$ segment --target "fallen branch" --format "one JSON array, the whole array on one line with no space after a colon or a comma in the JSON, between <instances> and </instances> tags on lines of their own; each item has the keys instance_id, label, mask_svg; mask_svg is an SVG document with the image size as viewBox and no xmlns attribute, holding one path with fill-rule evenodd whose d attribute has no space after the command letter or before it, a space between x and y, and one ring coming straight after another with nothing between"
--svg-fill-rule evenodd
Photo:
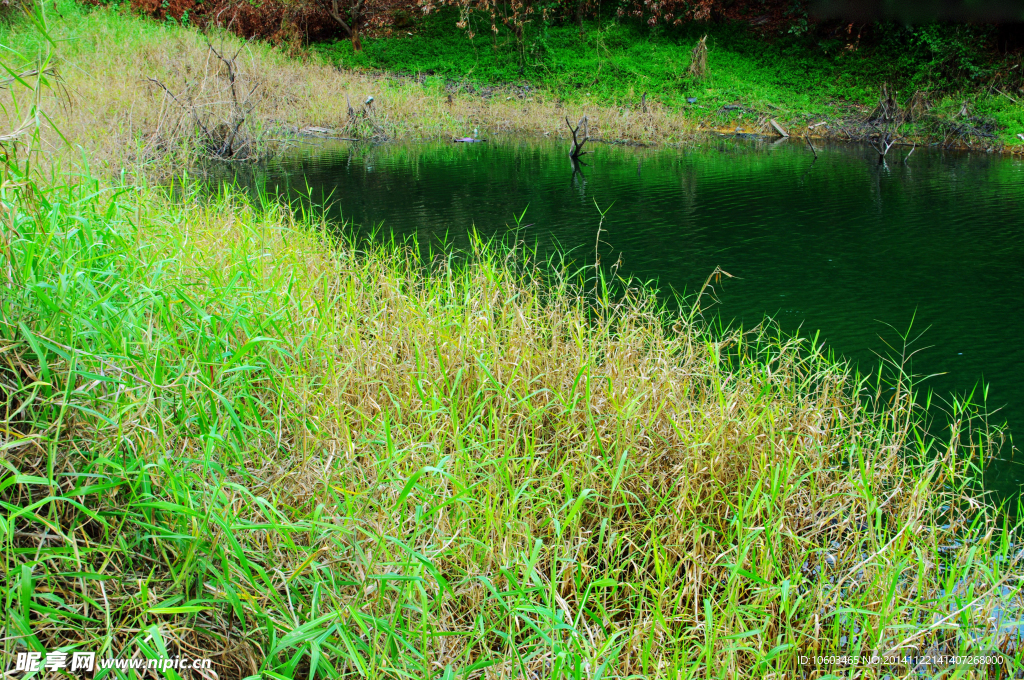
<instances>
[{"instance_id":1,"label":"fallen branch","mask_svg":"<svg viewBox=\"0 0 1024 680\"><path fill-rule=\"evenodd\" d=\"M903 163L906 164L906 163L909 158L914 152L916 149L916 142L915 142L912 149L911 150L903 160Z\"/></svg>"},{"instance_id":2,"label":"fallen branch","mask_svg":"<svg viewBox=\"0 0 1024 680\"><path fill-rule=\"evenodd\" d=\"M784 138L788 138L789 134L787 130L778 123L776 119L773 118L769 120L771 126L780 136Z\"/></svg>"},{"instance_id":3,"label":"fallen branch","mask_svg":"<svg viewBox=\"0 0 1024 680\"><path fill-rule=\"evenodd\" d=\"M809 136L805 134L804 138L811 150L815 160L817 160L817 154L815 148L814 148Z\"/></svg>"}]
</instances>

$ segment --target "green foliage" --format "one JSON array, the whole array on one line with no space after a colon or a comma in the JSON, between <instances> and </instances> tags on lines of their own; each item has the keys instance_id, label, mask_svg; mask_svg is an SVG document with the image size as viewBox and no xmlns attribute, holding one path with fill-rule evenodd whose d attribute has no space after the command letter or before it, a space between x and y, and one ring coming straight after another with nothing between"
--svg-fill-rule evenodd
<instances>
[{"instance_id":1,"label":"green foliage","mask_svg":"<svg viewBox=\"0 0 1024 680\"><path fill-rule=\"evenodd\" d=\"M882 36L881 45L883 54L897 59L901 69L907 73L907 84L922 89L960 90L971 88L993 73L1000 63L985 49L992 27L963 24L935 23L910 27L886 22L876 27L876 32Z\"/></svg>"},{"instance_id":2,"label":"green foliage","mask_svg":"<svg viewBox=\"0 0 1024 680\"><path fill-rule=\"evenodd\" d=\"M521 51L512 33L501 27L495 35L480 30L472 40L454 25L458 15L444 9L419 20L414 34L364 40L363 52L354 54L347 42L317 45L312 49L344 67L426 74L471 86L470 90L497 86L524 85L570 102L581 98L601 104L636 107L643 92L661 104L722 125L736 119L734 114L715 117L714 112L725 104L742 104L799 124L814 117L850 114L850 106L874 107L883 82L907 98L919 88L936 100L962 92L970 97L987 98L986 80L998 66L984 49L985 30L964 26L933 25L910 29L888 24L875 30L880 39L851 50L839 38L822 38L800 30L768 40L737 24L687 25L651 30L644 26L613 20L584 22L583 27L566 23L528 26ZM708 32L710 77L699 82L687 75L691 50L703 32ZM1013 140L1020 107L1007 99L986 101L986 105L1000 121L1006 141ZM697 107L687 105L686 97L698 97Z\"/></svg>"},{"instance_id":3,"label":"green foliage","mask_svg":"<svg viewBox=\"0 0 1024 680\"><path fill-rule=\"evenodd\" d=\"M47 29L45 14L40 6L22 4L19 8L34 38L22 53L8 46L5 62L0 62L0 87L8 97L6 101L0 100L0 112L6 120L14 122L18 126L10 130L0 130L0 167L4 179L20 183L32 183L34 166L42 146L41 130L50 121L44 103L55 93L60 96L65 94L59 85L53 50L54 42Z\"/></svg>"}]
</instances>

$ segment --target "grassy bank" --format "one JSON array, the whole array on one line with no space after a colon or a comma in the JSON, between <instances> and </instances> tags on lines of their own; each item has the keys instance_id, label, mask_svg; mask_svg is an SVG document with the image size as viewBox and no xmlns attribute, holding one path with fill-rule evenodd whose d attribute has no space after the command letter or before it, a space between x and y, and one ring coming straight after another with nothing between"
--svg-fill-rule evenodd
<instances>
[{"instance_id":1,"label":"grassy bank","mask_svg":"<svg viewBox=\"0 0 1024 680\"><path fill-rule=\"evenodd\" d=\"M1012 621L1020 619L1018 533L977 493L977 468L999 443L972 402L954 404L950 439L935 441L899 367L871 381L852 375L815 346L765 329L723 334L706 327L696 308L682 315L661 309L652 292L620 281L605 286L556 262L535 262L517 245L478 242L462 257L428 257L398 244L356 244L333 238L320 217L234 195L167 192L60 168L51 154L46 174L24 175L9 155L0 180L0 344L3 664L20 651L96 651L101 656L210 658L219 677L515 678L778 677L852 672L799 658L814 654L1008 651L995 674L1023 667ZM85 54L130 54L132 36L119 41L69 44L62 73L113 88L112 66L75 76ZM137 138L70 126L65 137L110 163L139 148ZM82 89L61 119L75 124L92 95ZM874 665L858 669L868 679L912 670ZM102 27L128 19L101 13ZM154 35L185 35L147 23Z\"/></svg>"},{"instance_id":2,"label":"grassy bank","mask_svg":"<svg viewBox=\"0 0 1024 680\"><path fill-rule=\"evenodd\" d=\"M812 128L811 135L844 136L877 107L883 83L901 94L897 98L905 107L919 91L917 116L904 127L906 135L942 139L945 126L966 115L988 120L994 136L987 144L1020 144L1017 133L1024 133L1024 77L1015 58L988 54L970 37L970 27L933 27L911 38L904 27L892 27L888 39L861 42L855 35L763 35L744 23L722 24L687 22L680 26L651 28L612 20L545 26L537 22L520 42L503 27L496 35L478 25L475 39L452 27L459 17L448 11L421 18L412 31L364 41L364 51L354 52L349 41L314 47L340 65L445 79L457 89L480 90L499 84L516 86L498 96L555 97L564 102L590 102L624 112L641 110L641 94L647 93L647 103L692 121L699 128L771 133L767 119L771 117L802 133L811 125L825 123L824 129ZM689 73L694 45L706 34L709 46L707 74L699 77Z\"/></svg>"},{"instance_id":3,"label":"grassy bank","mask_svg":"<svg viewBox=\"0 0 1024 680\"><path fill-rule=\"evenodd\" d=\"M49 32L61 45L59 71L66 101L51 91L48 106L58 127L82 149L97 173L116 175L124 168L132 177L144 174L165 176L187 166L205 152L197 142L191 111L175 102L152 78L216 122L230 120L224 71L213 57L205 38L193 28L147 20L116 9L89 8L64 0L50 17ZM311 127L331 130L331 134L369 139L427 138L442 139L471 134L476 127L491 132L565 135L563 116L591 115L593 132L613 138L682 141L695 131L695 122L660 111L626 114L590 101L564 107L551 100L527 102L501 97L486 98L464 93L448 98L443 83L423 85L408 78L394 78L338 68L323 56L309 52L294 57L261 42L244 43L231 34L215 32L211 37L220 52L230 55L238 51L237 63L240 82L246 92L255 87L244 129L260 143L258 153L269 153L300 130ZM31 55L42 46L40 36L22 23L0 26L0 42L21 53ZM67 152L63 140L51 135L50 150L63 155L65 164L79 164L82 157L77 151ZM364 102L374 96L373 111L367 112ZM357 112L354 120L347 114L350 102Z\"/></svg>"},{"instance_id":4,"label":"grassy bank","mask_svg":"<svg viewBox=\"0 0 1024 680\"><path fill-rule=\"evenodd\" d=\"M249 96L243 130L254 141L255 155L270 153L300 130L370 140L410 138L443 139L471 134L520 133L568 138L563 118L587 115L594 138L656 144L684 142L704 130L719 129L766 133L772 116L798 134L819 123L810 134L841 137L855 133L870 105L877 102L877 84L890 78L882 59L851 56L810 60L772 48L754 57L755 43L739 34L722 35L709 54L711 75L699 84L680 76L689 60L687 36L638 38L627 25L587 29L586 39L573 48L566 28L554 36L539 66L530 66L529 88L517 85L525 79L508 71L518 62L480 42L449 34L432 33L428 24L416 38L366 39L363 56L353 57L349 43L289 51L215 32L211 41L222 54L236 54L236 73ZM137 17L120 9L90 8L62 0L50 17L50 34L61 43L59 71L68 98L49 107L59 127L84 150L97 173L170 175L206 151L195 137L196 111L214 126L232 121L224 70L197 29ZM969 116L986 116L1005 126L994 139L973 138L981 148L1016 141L1015 134L1024 130L1024 108L995 92L969 104ZM935 140L958 121L963 102L953 94L936 97L930 114ZM39 47L40 37L21 23L0 24L0 43L29 56ZM65 164L79 164L81 153L65 153ZM375 67L407 72L407 76L380 74ZM639 103L642 92L648 92L646 112ZM53 137L52 149L64 149L63 141ZM581 74L593 74L595 83L583 83ZM692 106L681 98L693 95L699 100ZM942 139L953 142L963 136L951 133Z\"/></svg>"},{"instance_id":5,"label":"grassy bank","mask_svg":"<svg viewBox=\"0 0 1024 680\"><path fill-rule=\"evenodd\" d=\"M574 276L497 245L479 244L467 261L431 260L394 246L359 248L322 240L320 228L272 205L254 207L233 196L173 204L145 189L113 192L80 177L80 183L25 193L5 182L2 197L8 285L2 308L3 462L5 654L24 649L86 649L112 655L212 657L219 677L308 677L741 677L788 676L824 666L797 661L812 653L1005 648L1020 575L1010 533L972 491L973 467L990 444L974 430L973 405L961 405L952 441L925 443L905 383L866 409L856 396L865 387L814 347L762 331L718 337L694 318L668 316L640 289L607 300L575 287ZM880 677L892 669L866 667L862 677Z\"/></svg>"}]
</instances>

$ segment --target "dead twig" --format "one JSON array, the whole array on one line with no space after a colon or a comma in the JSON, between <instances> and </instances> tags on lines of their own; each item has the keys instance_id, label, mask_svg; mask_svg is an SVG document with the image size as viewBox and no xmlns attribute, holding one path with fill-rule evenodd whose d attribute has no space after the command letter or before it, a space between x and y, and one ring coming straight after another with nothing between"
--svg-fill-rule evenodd
<instances>
[{"instance_id":1,"label":"dead twig","mask_svg":"<svg viewBox=\"0 0 1024 680\"><path fill-rule=\"evenodd\" d=\"M903 160L903 163L906 164L906 163L909 158L914 152L916 149L916 143L914 143L913 147L911 150Z\"/></svg>"},{"instance_id":2,"label":"dead twig","mask_svg":"<svg viewBox=\"0 0 1024 680\"><path fill-rule=\"evenodd\" d=\"M878 164L884 163L886 154L897 141L899 128L906 118L900 108L894 93L890 93L886 84L882 84L882 95L878 105L872 112L867 121L877 132L875 138L868 137L868 143L879 153Z\"/></svg>"},{"instance_id":3,"label":"dead twig","mask_svg":"<svg viewBox=\"0 0 1024 680\"><path fill-rule=\"evenodd\" d=\"M253 135L246 132L246 127L256 106L253 96L261 85L257 80L249 87L243 87L242 78L237 63L237 58L245 44L229 56L207 39L208 52L215 56L223 68L222 74L225 84L220 91L209 89L210 77L204 77L196 83L187 84L181 92L175 93L164 83L152 76L145 79L159 87L168 98L192 123L194 131L210 156L215 158L234 159L247 156L254 145ZM157 135L174 137L181 125L180 117L174 124L171 132Z\"/></svg>"}]
</instances>

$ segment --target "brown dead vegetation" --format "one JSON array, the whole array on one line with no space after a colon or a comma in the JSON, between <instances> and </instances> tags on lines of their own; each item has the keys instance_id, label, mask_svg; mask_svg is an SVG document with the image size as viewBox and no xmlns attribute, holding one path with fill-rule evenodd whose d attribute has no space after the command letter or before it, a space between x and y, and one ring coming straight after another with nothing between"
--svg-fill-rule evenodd
<instances>
[{"instance_id":1,"label":"brown dead vegetation","mask_svg":"<svg viewBox=\"0 0 1024 680\"><path fill-rule=\"evenodd\" d=\"M132 9L152 18L161 20L170 19L203 27L222 27L246 39L258 38L277 44L303 44L340 38L351 38L358 49L360 32L365 29L378 33L386 33L392 24L394 15L400 11L407 13L415 11L416 4L407 0L353 0L347 4L334 0L265 0L256 4L244 0L130 0ZM85 0L93 4L105 6L104 0Z\"/></svg>"}]
</instances>

